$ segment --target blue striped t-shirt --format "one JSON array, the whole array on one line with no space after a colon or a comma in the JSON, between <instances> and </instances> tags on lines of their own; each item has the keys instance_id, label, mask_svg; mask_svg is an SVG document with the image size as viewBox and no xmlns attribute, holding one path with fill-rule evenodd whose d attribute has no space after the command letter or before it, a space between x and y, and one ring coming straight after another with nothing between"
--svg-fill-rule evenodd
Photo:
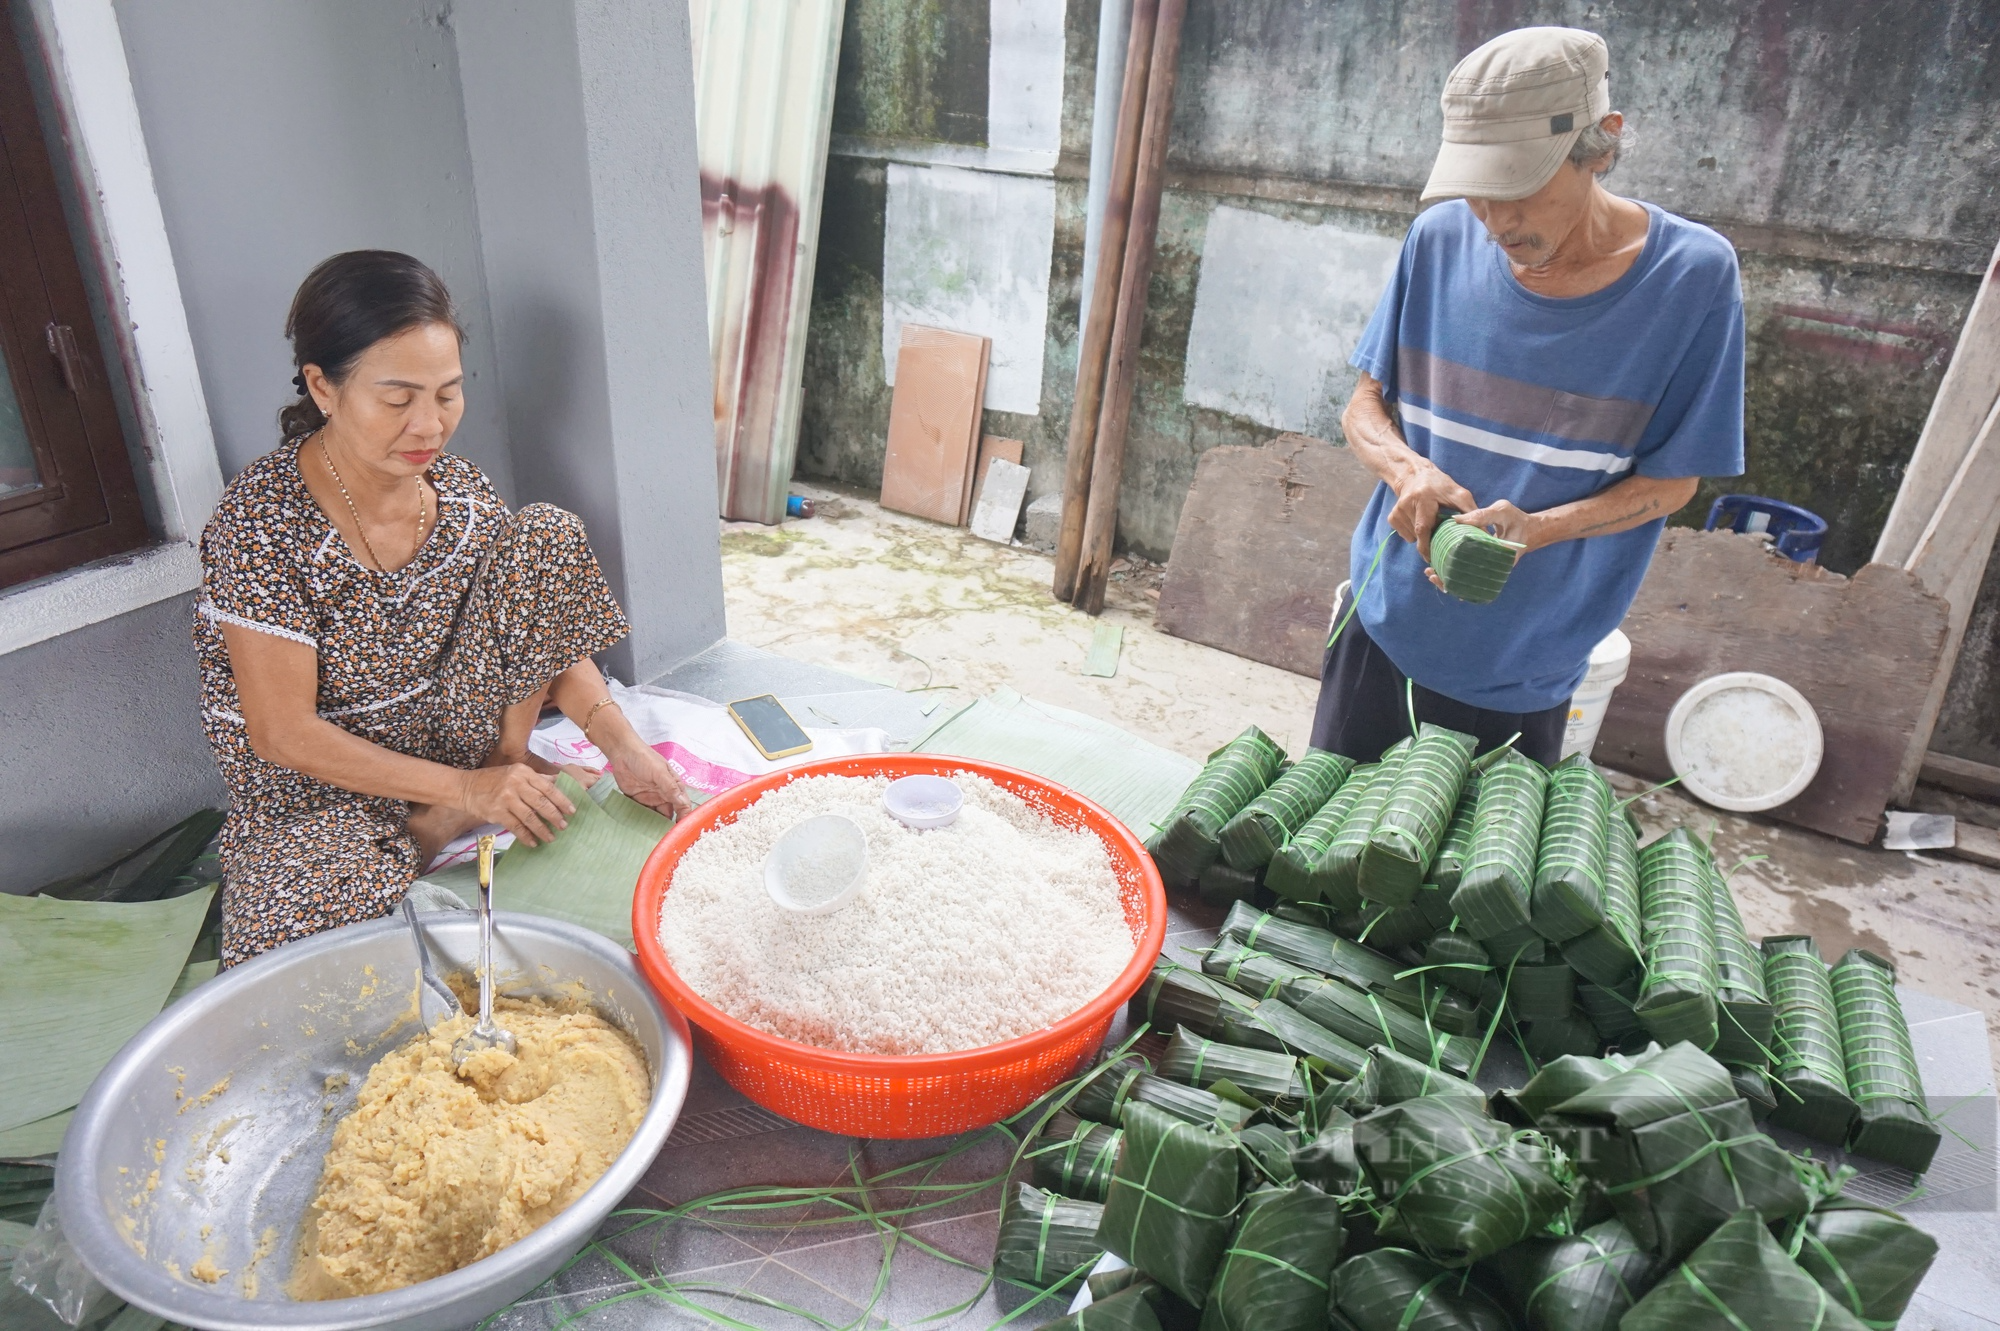
<instances>
[{"instance_id":1,"label":"blue striped t-shirt","mask_svg":"<svg viewBox=\"0 0 2000 1331\"><path fill-rule=\"evenodd\" d=\"M1507 498L1529 513L1582 499L1634 475L1661 478L1739 475L1743 468L1743 315L1737 259L1718 233L1647 204L1651 224L1641 255L1617 282L1585 297L1550 298L1525 289L1464 201L1451 201L1421 213L1407 234L1396 273L1371 319L1351 362L1383 384L1408 443L1486 504ZM1359 621L1403 673L1427 688L1472 705L1508 713L1538 711L1565 703L1583 676L1591 648L1622 621L1638 589L1665 519L1624 532L1563 542L1523 556L1499 598L1485 606L1451 598L1428 583L1417 547L1394 535L1386 520L1395 496L1379 484L1352 538L1351 577L1359 588L1383 538L1387 548L1358 605Z\"/></svg>"}]
</instances>

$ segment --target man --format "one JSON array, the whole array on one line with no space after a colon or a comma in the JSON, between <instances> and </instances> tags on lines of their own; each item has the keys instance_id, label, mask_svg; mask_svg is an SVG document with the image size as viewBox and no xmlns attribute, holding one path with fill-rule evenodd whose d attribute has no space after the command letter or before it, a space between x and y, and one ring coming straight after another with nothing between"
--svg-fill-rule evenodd
<instances>
[{"instance_id":1,"label":"man","mask_svg":"<svg viewBox=\"0 0 2000 1331\"><path fill-rule=\"evenodd\" d=\"M1569 703L1593 647L1623 620L1667 516L1691 500L1701 477L1742 473L1743 322L1738 271L1732 246L1711 230L1607 191L1599 180L1616 163L1624 119L1610 108L1607 46L1594 32L1541 26L1508 32L1472 52L1453 70L1443 92L1444 140L1422 200L1448 200L1421 214L1408 232L1397 270L1351 361L1363 373L1342 421L1350 448L1381 480L1351 542L1353 613L1336 606L1340 631L1326 652L1312 744L1369 762L1407 732L1405 681L1414 681L1415 715L1498 744L1519 732L1518 749L1547 764L1559 758ZM1523 547L1503 592L1486 606L1447 596L1428 566L1431 535L1441 519L1473 523Z\"/></svg>"}]
</instances>

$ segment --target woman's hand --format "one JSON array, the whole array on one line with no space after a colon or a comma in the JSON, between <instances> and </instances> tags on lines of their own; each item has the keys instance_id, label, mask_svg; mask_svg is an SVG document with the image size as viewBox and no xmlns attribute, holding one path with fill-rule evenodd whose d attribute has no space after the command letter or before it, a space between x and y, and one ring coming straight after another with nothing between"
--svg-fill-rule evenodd
<instances>
[{"instance_id":1,"label":"woman's hand","mask_svg":"<svg viewBox=\"0 0 2000 1331\"><path fill-rule=\"evenodd\" d=\"M463 773L463 793L457 805L484 823L497 823L530 846L552 841L557 833L566 826L567 817L575 812L574 805L556 786L552 778L533 771L526 763L479 768Z\"/></svg>"},{"instance_id":2,"label":"woman's hand","mask_svg":"<svg viewBox=\"0 0 2000 1331\"><path fill-rule=\"evenodd\" d=\"M642 744L632 744L616 755L609 755L619 790L632 799L672 819L676 819L692 811L693 804L672 768L658 752Z\"/></svg>"}]
</instances>

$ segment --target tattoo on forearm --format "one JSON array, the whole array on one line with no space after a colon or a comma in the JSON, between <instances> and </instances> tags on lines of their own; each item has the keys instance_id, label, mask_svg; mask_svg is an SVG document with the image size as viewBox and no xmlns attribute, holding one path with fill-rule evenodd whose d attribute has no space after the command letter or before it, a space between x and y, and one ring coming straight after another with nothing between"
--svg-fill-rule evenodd
<instances>
[{"instance_id":1,"label":"tattoo on forearm","mask_svg":"<svg viewBox=\"0 0 2000 1331\"><path fill-rule=\"evenodd\" d=\"M1652 499L1642 503L1637 507L1620 516L1603 520L1581 528L1578 535L1586 537L1612 530L1620 530L1658 515L1661 505L1660 500Z\"/></svg>"}]
</instances>

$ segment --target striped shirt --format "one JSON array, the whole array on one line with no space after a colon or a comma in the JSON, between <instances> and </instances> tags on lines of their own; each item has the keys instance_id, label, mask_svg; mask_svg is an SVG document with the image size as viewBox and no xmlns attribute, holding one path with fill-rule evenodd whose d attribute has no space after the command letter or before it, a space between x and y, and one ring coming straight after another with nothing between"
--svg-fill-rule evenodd
<instances>
[{"instance_id":1,"label":"striped shirt","mask_svg":"<svg viewBox=\"0 0 2000 1331\"><path fill-rule=\"evenodd\" d=\"M1651 223L1642 254L1619 280L1587 297L1550 298L1526 290L1465 203L1455 200L1424 212L1409 230L1396 272L1351 361L1383 384L1408 443L1486 504L1505 499L1532 513L1584 498L1635 475L1662 478L1739 475L1743 469L1743 316L1736 255L1717 233L1646 204ZM1521 714L1564 704L1583 675L1590 649L1624 619L1665 520L1620 533L1564 542L1523 557L1499 598L1487 606L1456 601L1428 584L1417 548L1393 535L1386 521L1395 496L1379 484L1352 540L1350 574L1359 588L1385 537L1381 563L1360 599L1358 618L1404 674L1430 689L1478 707Z\"/></svg>"}]
</instances>

